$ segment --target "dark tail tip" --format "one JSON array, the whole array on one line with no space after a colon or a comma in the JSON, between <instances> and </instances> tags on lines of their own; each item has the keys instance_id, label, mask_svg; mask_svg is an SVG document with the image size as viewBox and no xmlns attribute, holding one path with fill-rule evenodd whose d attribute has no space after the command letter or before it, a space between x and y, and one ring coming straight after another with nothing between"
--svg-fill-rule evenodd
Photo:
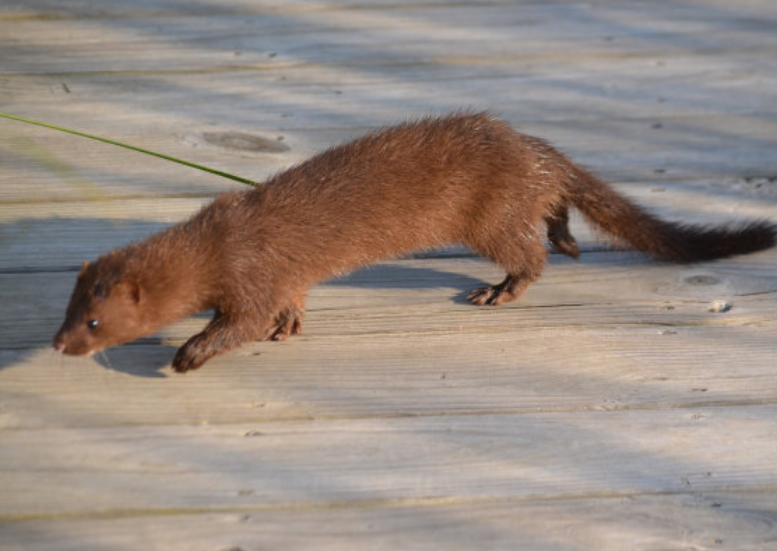
<instances>
[{"instance_id":1,"label":"dark tail tip","mask_svg":"<svg viewBox=\"0 0 777 551\"><path fill-rule=\"evenodd\" d=\"M709 260L743 254L751 253L771 248L777 245L777 226L767 221L754 221L730 226L711 227L678 225L674 228L679 231L669 233L674 235L668 239L672 243L667 247L666 254L658 254L670 260L686 262Z\"/></svg>"}]
</instances>

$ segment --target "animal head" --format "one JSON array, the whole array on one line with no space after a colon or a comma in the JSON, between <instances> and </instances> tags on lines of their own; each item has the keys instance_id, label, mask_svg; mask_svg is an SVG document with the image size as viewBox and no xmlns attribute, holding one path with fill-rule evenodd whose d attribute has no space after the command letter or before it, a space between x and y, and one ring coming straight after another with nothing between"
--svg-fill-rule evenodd
<instances>
[{"instance_id":1,"label":"animal head","mask_svg":"<svg viewBox=\"0 0 777 551\"><path fill-rule=\"evenodd\" d=\"M58 352L70 355L88 355L112 346L135 339L148 332L146 325L143 321L143 307L147 297L137 282L127 277L116 260L109 255L93 263L85 263L79 273L66 313L65 320L54 338L53 345Z\"/></svg>"}]
</instances>

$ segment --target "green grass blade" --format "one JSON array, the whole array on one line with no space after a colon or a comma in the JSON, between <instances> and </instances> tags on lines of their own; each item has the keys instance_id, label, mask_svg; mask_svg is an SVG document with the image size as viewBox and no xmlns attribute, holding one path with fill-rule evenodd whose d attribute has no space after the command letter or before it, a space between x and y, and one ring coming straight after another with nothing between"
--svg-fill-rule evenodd
<instances>
[{"instance_id":1,"label":"green grass blade","mask_svg":"<svg viewBox=\"0 0 777 551\"><path fill-rule=\"evenodd\" d=\"M128 144L94 135L58 126L5 113L0 112L0 117L59 131L86 138L117 146L180 164L255 187L261 184L260 183L235 175L160 153Z\"/></svg>"}]
</instances>

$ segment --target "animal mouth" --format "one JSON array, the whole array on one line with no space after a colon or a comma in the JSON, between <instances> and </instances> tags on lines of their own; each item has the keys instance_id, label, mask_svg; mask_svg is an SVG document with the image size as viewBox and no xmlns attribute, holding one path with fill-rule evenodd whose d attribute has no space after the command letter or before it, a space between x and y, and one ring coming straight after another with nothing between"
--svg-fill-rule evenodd
<instances>
[{"instance_id":1,"label":"animal mouth","mask_svg":"<svg viewBox=\"0 0 777 551\"><path fill-rule=\"evenodd\" d=\"M73 346L72 344L68 345L65 339L58 335L54 340L52 346L57 353L65 355L80 356L90 356L98 350L83 347Z\"/></svg>"}]
</instances>

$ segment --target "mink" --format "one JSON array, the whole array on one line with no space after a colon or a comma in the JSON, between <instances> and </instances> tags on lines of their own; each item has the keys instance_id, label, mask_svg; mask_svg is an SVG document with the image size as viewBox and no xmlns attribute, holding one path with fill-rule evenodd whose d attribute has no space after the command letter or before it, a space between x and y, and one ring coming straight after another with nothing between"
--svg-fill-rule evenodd
<instances>
[{"instance_id":1,"label":"mink","mask_svg":"<svg viewBox=\"0 0 777 551\"><path fill-rule=\"evenodd\" d=\"M694 262L759 251L776 245L777 226L761 220L730 226L696 226L664 221L640 208L541 139L521 134L487 113L456 113L439 118L426 118L383 129L331 149L276 175L258 188L224 193L187 221L82 265L62 326L54 338L54 348L63 354L86 355L154 332L162 326L203 310L213 309L214 315L202 332L193 336L178 350L171 365L177 373L195 369L215 355L253 340L282 340L301 331L306 293L311 285L378 261L424 249L461 244L503 266L507 275L501 283L476 288L466 298L475 305L499 305L516 299L539 277L546 262L546 241L556 250L577 259L580 250L568 227L568 208L573 207L617 243L659 259L678 262Z\"/></svg>"}]
</instances>

